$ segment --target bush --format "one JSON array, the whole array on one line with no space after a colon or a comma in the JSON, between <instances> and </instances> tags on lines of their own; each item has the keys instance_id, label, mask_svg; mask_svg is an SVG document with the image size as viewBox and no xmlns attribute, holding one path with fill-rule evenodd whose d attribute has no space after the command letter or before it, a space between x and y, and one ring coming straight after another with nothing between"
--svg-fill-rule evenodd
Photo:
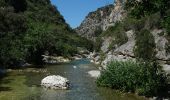
<instances>
[{"instance_id":1,"label":"bush","mask_svg":"<svg viewBox=\"0 0 170 100\"><path fill-rule=\"evenodd\" d=\"M122 24L123 27L126 31L131 30L139 31L143 29L145 27L145 23L146 19L144 18L140 19L136 19L129 15L123 20L123 26Z\"/></svg>"},{"instance_id":2,"label":"bush","mask_svg":"<svg viewBox=\"0 0 170 100\"><path fill-rule=\"evenodd\" d=\"M122 25L122 23L116 23L115 26L113 26L109 27L106 31L101 34L101 36L107 36L108 38L108 36L113 38L111 43L109 47L109 51L110 50L115 48L115 46L119 46L127 42L128 39L125 33L125 31Z\"/></svg>"},{"instance_id":3,"label":"bush","mask_svg":"<svg viewBox=\"0 0 170 100\"><path fill-rule=\"evenodd\" d=\"M93 45L93 49L97 52L99 52L102 45L102 43L103 41L101 37L97 37L95 43Z\"/></svg>"},{"instance_id":4,"label":"bush","mask_svg":"<svg viewBox=\"0 0 170 100\"><path fill-rule=\"evenodd\" d=\"M154 38L152 34L147 30L142 30L142 31L136 34L136 41L134 49L135 56L139 59L146 60L154 60L155 56L155 47L156 47Z\"/></svg>"},{"instance_id":5,"label":"bush","mask_svg":"<svg viewBox=\"0 0 170 100\"><path fill-rule=\"evenodd\" d=\"M152 96L158 95L161 91L166 85L166 78L165 76L160 69L160 65L159 67L156 63L138 63L130 61L123 62L121 61L112 61L109 65L108 63L107 69L103 71L101 75L97 80L97 85L100 86L108 87L126 92L135 92L139 94L139 95Z\"/></svg>"},{"instance_id":6,"label":"bush","mask_svg":"<svg viewBox=\"0 0 170 100\"><path fill-rule=\"evenodd\" d=\"M94 32L94 36L97 37L102 34L103 30L99 27L97 28L96 28Z\"/></svg>"},{"instance_id":7,"label":"bush","mask_svg":"<svg viewBox=\"0 0 170 100\"><path fill-rule=\"evenodd\" d=\"M163 21L163 23L162 24L164 25L161 25L165 28L168 34L169 37L170 35L170 11L169 9L166 13L167 15Z\"/></svg>"},{"instance_id":8,"label":"bush","mask_svg":"<svg viewBox=\"0 0 170 100\"><path fill-rule=\"evenodd\" d=\"M141 1L137 0L127 0L126 5L125 3L125 8L129 10L131 10L131 15L136 18L140 18L144 17L148 15L150 15L157 12L160 12L163 17L165 13L165 12L169 7L170 2L168 1L170 0L139 0Z\"/></svg>"},{"instance_id":9,"label":"bush","mask_svg":"<svg viewBox=\"0 0 170 100\"><path fill-rule=\"evenodd\" d=\"M23 60L24 58L24 52L22 40L27 29L27 25L26 24L27 22L25 16L22 14L18 14L14 13L14 11L12 7L9 7L5 8L0 8L0 56L0 66L5 66L7 67L17 65L18 61Z\"/></svg>"}]
</instances>

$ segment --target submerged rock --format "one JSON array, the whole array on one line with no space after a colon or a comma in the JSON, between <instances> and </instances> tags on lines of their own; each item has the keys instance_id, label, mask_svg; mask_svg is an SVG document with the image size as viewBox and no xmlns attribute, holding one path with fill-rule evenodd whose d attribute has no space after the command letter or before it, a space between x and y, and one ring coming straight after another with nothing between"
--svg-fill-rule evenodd
<instances>
[{"instance_id":1,"label":"submerged rock","mask_svg":"<svg viewBox=\"0 0 170 100\"><path fill-rule=\"evenodd\" d=\"M99 77L101 73L100 70L92 70L87 73L92 77L97 78Z\"/></svg>"},{"instance_id":2,"label":"submerged rock","mask_svg":"<svg viewBox=\"0 0 170 100\"><path fill-rule=\"evenodd\" d=\"M55 75L50 75L52 76L48 76L43 79L42 78L41 85L41 86L45 88L56 89L68 89L69 87L69 80L68 79L58 75L57 76Z\"/></svg>"}]
</instances>

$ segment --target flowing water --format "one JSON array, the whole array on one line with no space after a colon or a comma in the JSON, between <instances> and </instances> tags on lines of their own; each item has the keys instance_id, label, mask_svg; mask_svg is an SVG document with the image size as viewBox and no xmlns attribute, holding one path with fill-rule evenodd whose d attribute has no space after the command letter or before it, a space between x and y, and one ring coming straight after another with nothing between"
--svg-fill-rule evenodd
<instances>
[{"instance_id":1,"label":"flowing water","mask_svg":"<svg viewBox=\"0 0 170 100\"><path fill-rule=\"evenodd\" d=\"M91 63L87 60L85 59L81 59L83 60L78 60L70 62L70 63L55 65L50 65L46 67L47 71L42 73L28 72L20 72L20 74L14 74L10 75L2 80L3 82L1 88L5 88L9 90L0 91L0 100L28 100L144 100L144 98L131 94L126 94L120 93L111 89L105 88L97 87L95 83L95 78L91 77L88 73L88 71L95 70L97 69L96 65L95 65ZM40 85L41 79L42 79L48 75L60 75L65 77L69 79L71 83L71 88L68 90L48 90L42 89Z\"/></svg>"}]
</instances>

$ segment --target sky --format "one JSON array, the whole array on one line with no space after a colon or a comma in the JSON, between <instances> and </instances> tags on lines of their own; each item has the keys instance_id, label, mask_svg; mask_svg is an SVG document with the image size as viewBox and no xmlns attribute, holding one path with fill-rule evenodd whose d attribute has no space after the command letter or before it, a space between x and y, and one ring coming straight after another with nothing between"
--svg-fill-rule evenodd
<instances>
[{"instance_id":1,"label":"sky","mask_svg":"<svg viewBox=\"0 0 170 100\"><path fill-rule=\"evenodd\" d=\"M82 21L83 21L88 14L90 12L94 11L98 8L102 7L109 4L113 4L113 1L115 0L51 0L52 4L56 6L65 19L68 24L73 28L75 28L80 25Z\"/></svg>"}]
</instances>

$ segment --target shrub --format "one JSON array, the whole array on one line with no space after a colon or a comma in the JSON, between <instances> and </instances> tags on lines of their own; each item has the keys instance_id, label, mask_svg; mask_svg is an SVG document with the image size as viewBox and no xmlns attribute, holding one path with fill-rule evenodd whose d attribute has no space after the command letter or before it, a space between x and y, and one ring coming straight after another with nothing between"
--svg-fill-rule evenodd
<instances>
[{"instance_id":1,"label":"shrub","mask_svg":"<svg viewBox=\"0 0 170 100\"><path fill-rule=\"evenodd\" d=\"M125 33L125 31L122 25L122 23L116 23L115 26L109 27L106 31L101 34L101 36L109 36L113 38L111 43L109 47L109 50L113 49L115 46L119 46L127 42L128 39Z\"/></svg>"},{"instance_id":2,"label":"shrub","mask_svg":"<svg viewBox=\"0 0 170 100\"><path fill-rule=\"evenodd\" d=\"M142 30L145 26L145 23L146 19L144 18L140 19L136 19L129 15L123 20L123 25L122 25L125 30L127 31L132 29L133 30L138 31Z\"/></svg>"},{"instance_id":3,"label":"shrub","mask_svg":"<svg viewBox=\"0 0 170 100\"><path fill-rule=\"evenodd\" d=\"M25 51L24 52L22 40L27 29L27 25L26 24L27 22L25 16L22 14L18 14L14 13L13 9L11 7L7 7L5 8L0 8L0 49L0 66L4 66L7 67L17 65L18 61L22 60L24 59L24 55Z\"/></svg>"},{"instance_id":4,"label":"shrub","mask_svg":"<svg viewBox=\"0 0 170 100\"><path fill-rule=\"evenodd\" d=\"M148 29L162 28L161 25L162 17L161 19L160 13L157 13L153 14L151 16L147 17L146 21L145 19L146 25L144 26Z\"/></svg>"},{"instance_id":5,"label":"shrub","mask_svg":"<svg viewBox=\"0 0 170 100\"><path fill-rule=\"evenodd\" d=\"M154 38L152 34L147 30L142 30L142 31L136 34L136 43L134 49L135 56L139 59L146 60L154 60L155 56L155 47L156 47Z\"/></svg>"},{"instance_id":6,"label":"shrub","mask_svg":"<svg viewBox=\"0 0 170 100\"><path fill-rule=\"evenodd\" d=\"M152 96L158 95L161 91L166 85L166 77L162 72L160 69L160 65L159 67L156 63L138 63L130 61L123 62L121 61L113 61L109 64L107 65L107 69L103 71L101 75L97 80L97 85L100 86L108 87L126 92L135 92L139 94L139 95Z\"/></svg>"},{"instance_id":7,"label":"shrub","mask_svg":"<svg viewBox=\"0 0 170 100\"><path fill-rule=\"evenodd\" d=\"M95 29L94 34L95 37L97 37L104 31L99 27Z\"/></svg>"},{"instance_id":8,"label":"shrub","mask_svg":"<svg viewBox=\"0 0 170 100\"><path fill-rule=\"evenodd\" d=\"M157 12L160 12L162 16L165 14L165 9L166 11L169 7L169 3L170 4L169 0L127 0L126 5L125 3L125 8L129 10L131 10L131 15L135 17L136 18L140 18L144 17L148 15L150 15Z\"/></svg>"},{"instance_id":9,"label":"shrub","mask_svg":"<svg viewBox=\"0 0 170 100\"><path fill-rule=\"evenodd\" d=\"M164 28L165 28L168 34L169 37L170 35L170 11L169 9L166 13L167 15L163 21L163 23L162 23Z\"/></svg>"},{"instance_id":10,"label":"shrub","mask_svg":"<svg viewBox=\"0 0 170 100\"><path fill-rule=\"evenodd\" d=\"M99 58L101 64L102 60L103 62L106 57L106 54L102 51L100 51L99 55L100 53L100 60Z\"/></svg>"},{"instance_id":11,"label":"shrub","mask_svg":"<svg viewBox=\"0 0 170 100\"><path fill-rule=\"evenodd\" d=\"M94 50L97 52L99 52L102 45L102 43L103 41L101 37L97 37L95 43L93 45Z\"/></svg>"}]
</instances>

